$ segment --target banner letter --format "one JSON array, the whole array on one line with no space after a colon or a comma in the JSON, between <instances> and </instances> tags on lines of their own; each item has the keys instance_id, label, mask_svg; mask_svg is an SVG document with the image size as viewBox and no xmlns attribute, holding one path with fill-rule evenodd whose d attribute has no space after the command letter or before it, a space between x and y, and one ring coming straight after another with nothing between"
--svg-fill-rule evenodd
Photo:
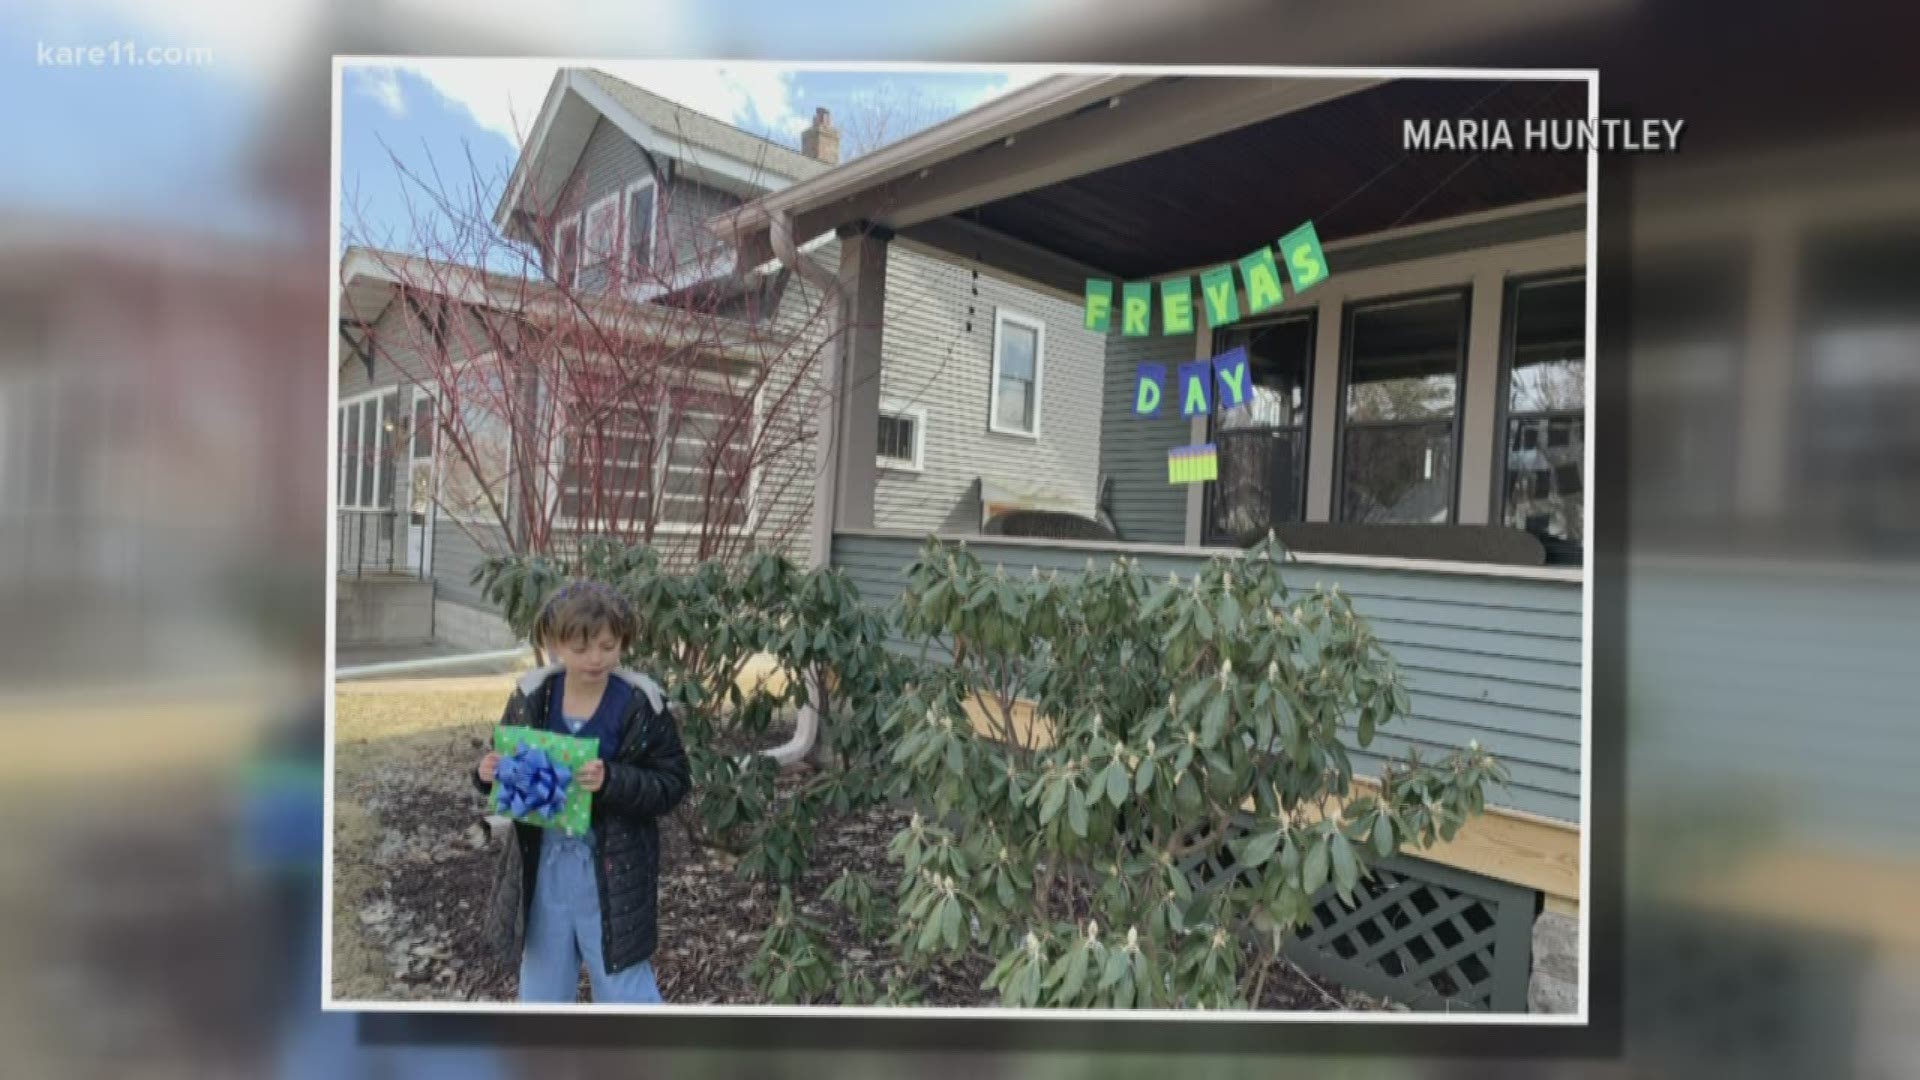
<instances>
[{"instance_id":1,"label":"banner letter","mask_svg":"<svg viewBox=\"0 0 1920 1080\"><path fill-rule=\"evenodd\" d=\"M1252 314L1262 312L1280 304L1284 299L1279 273L1270 248L1263 247L1258 251L1241 259L1239 265L1246 288L1249 310Z\"/></svg>"},{"instance_id":2,"label":"banner letter","mask_svg":"<svg viewBox=\"0 0 1920 1080\"><path fill-rule=\"evenodd\" d=\"M1137 367L1136 399L1134 413L1139 416L1157 416L1160 409L1166 372L1164 364L1142 364Z\"/></svg>"},{"instance_id":3,"label":"banner letter","mask_svg":"<svg viewBox=\"0 0 1920 1080\"><path fill-rule=\"evenodd\" d=\"M1205 297L1209 327L1219 327L1236 321L1240 318L1239 306L1234 284L1232 265L1216 267L1202 274L1200 278L1202 291Z\"/></svg>"},{"instance_id":4,"label":"banner letter","mask_svg":"<svg viewBox=\"0 0 1920 1080\"><path fill-rule=\"evenodd\" d=\"M1237 347L1211 360L1217 384L1217 408L1224 409L1237 407L1247 403L1250 390L1249 382L1248 357L1244 347Z\"/></svg>"},{"instance_id":5,"label":"banner letter","mask_svg":"<svg viewBox=\"0 0 1920 1080\"><path fill-rule=\"evenodd\" d=\"M1206 414L1209 410L1208 384L1211 377L1211 364L1207 361L1195 361L1178 366L1182 400L1181 416L1188 417Z\"/></svg>"},{"instance_id":6,"label":"banner letter","mask_svg":"<svg viewBox=\"0 0 1920 1080\"><path fill-rule=\"evenodd\" d=\"M1151 316L1151 282L1123 284L1123 306L1122 313L1123 335L1133 337L1147 336L1150 332Z\"/></svg>"},{"instance_id":7,"label":"banner letter","mask_svg":"<svg viewBox=\"0 0 1920 1080\"><path fill-rule=\"evenodd\" d=\"M1295 292L1300 292L1325 279L1329 275L1324 255L1313 224L1309 221L1284 237L1279 242Z\"/></svg>"},{"instance_id":8,"label":"banner letter","mask_svg":"<svg viewBox=\"0 0 1920 1080\"><path fill-rule=\"evenodd\" d=\"M1088 279L1086 283L1085 326L1087 330L1103 333L1110 331L1112 295L1113 290L1111 281Z\"/></svg>"},{"instance_id":9,"label":"banner letter","mask_svg":"<svg viewBox=\"0 0 1920 1080\"><path fill-rule=\"evenodd\" d=\"M1194 327L1190 278L1184 277L1175 280L1167 280L1160 283L1163 319L1163 334L1187 334L1193 332Z\"/></svg>"}]
</instances>

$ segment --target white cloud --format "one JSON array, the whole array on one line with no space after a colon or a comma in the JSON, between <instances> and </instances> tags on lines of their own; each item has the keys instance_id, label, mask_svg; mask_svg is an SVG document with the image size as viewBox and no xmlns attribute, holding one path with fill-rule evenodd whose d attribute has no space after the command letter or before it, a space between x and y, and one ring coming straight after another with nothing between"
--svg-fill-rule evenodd
<instances>
[{"instance_id":1,"label":"white cloud","mask_svg":"<svg viewBox=\"0 0 1920 1080\"><path fill-rule=\"evenodd\" d=\"M405 99L396 69L388 67L369 67L351 70L345 76L358 92L380 104L395 116L404 116L406 111Z\"/></svg>"}]
</instances>

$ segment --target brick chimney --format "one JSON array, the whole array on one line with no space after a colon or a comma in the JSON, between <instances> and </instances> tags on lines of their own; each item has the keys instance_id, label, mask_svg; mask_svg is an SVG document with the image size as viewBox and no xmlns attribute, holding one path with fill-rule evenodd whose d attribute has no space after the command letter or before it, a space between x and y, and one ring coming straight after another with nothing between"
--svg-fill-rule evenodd
<instances>
[{"instance_id":1,"label":"brick chimney","mask_svg":"<svg viewBox=\"0 0 1920 1080\"><path fill-rule=\"evenodd\" d=\"M824 107L817 107L812 124L802 132L801 139L802 154L829 165L839 164L841 132L833 125L829 110Z\"/></svg>"}]
</instances>

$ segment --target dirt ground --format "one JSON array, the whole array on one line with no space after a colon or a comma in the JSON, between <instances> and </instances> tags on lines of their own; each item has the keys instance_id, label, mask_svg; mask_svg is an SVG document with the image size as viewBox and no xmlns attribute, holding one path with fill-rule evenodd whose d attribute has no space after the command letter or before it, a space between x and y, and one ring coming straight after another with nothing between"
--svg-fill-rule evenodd
<instances>
[{"instance_id":1,"label":"dirt ground","mask_svg":"<svg viewBox=\"0 0 1920 1080\"><path fill-rule=\"evenodd\" d=\"M477 933L489 889L494 855L484 844L483 804L466 777L482 753L504 697L504 689L469 690L341 693L337 708L334 849L334 993L338 1000L512 1001L517 990L514 966L488 958ZM764 1004L745 974L777 902L778 888L742 881L726 858L690 849L678 824L663 822L659 946L654 962L664 997L674 1003ZM844 869L863 871L888 892L898 883L898 868L884 856L887 843L906 823L906 810L885 806L821 824L811 865L791 890L805 912L826 926L834 953L883 986L894 976L885 951L861 940L850 920L819 896ZM1293 1010L1381 1007L1362 997L1282 968L1269 981L1263 1007ZM929 1005L982 1006L998 1003L980 985L992 964L981 958L918 975L922 1000Z\"/></svg>"}]
</instances>

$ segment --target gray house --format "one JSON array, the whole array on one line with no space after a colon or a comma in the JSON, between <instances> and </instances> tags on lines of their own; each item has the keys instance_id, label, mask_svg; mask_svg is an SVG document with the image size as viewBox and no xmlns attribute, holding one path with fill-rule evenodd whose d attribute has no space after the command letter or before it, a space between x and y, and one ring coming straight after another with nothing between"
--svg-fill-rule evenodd
<instances>
[{"instance_id":1,"label":"gray house","mask_svg":"<svg viewBox=\"0 0 1920 1080\"><path fill-rule=\"evenodd\" d=\"M613 316L656 334L698 332L738 343L742 356L772 337L803 342L820 334L822 294L772 259L743 260L706 223L753 199L825 173L839 160L840 133L819 109L798 153L598 71L566 68L557 74L493 217L506 241L535 252L554 290L604 301ZM423 258L355 248L343 257L340 290L337 521L339 641L353 643L436 640L471 649L512 647L511 635L469 581L482 555L510 548L499 510L529 496L498 476L482 478L436 444L436 409L449 366L479 361L501 318L538 302L527 283ZM1030 506L1095 517L1099 464L1105 338L1082 328L1078 297L905 241L886 253L885 274L893 284L874 318L888 362L877 383L873 461L865 472L878 520L906 532L978 533L997 511ZM752 431L791 430L779 450L760 457L738 507L762 542L801 560L829 557L815 518L817 401L835 389L792 390L818 373L773 371L747 401L721 405L753 414ZM682 513L695 513L693 500L673 487L679 452L668 438L633 489L637 500L658 497L652 541L664 550L694 550ZM594 531L567 516L571 493L560 476L549 513L557 528ZM841 260L839 239L830 232L805 246L828 264ZM501 445L503 463L524 451Z\"/></svg>"}]
</instances>

